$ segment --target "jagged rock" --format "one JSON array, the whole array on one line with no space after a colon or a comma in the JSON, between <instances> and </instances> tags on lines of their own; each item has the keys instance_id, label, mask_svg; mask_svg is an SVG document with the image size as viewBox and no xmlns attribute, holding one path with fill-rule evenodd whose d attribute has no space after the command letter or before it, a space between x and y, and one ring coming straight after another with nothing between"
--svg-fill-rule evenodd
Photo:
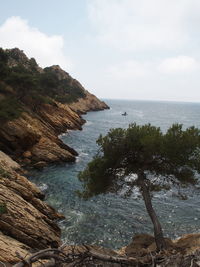
<instances>
[{"instance_id":1,"label":"jagged rock","mask_svg":"<svg viewBox=\"0 0 200 267\"><path fill-rule=\"evenodd\" d=\"M1 156L0 165L1 170L5 170L5 172L1 172L0 177L0 203L3 203L6 207L6 212L0 214L0 227L1 231L0 236L0 243L4 243L9 245L0 245L0 256L3 255L3 251L9 248L7 251L9 262L13 262L15 260L14 251L23 252L21 248L24 248L24 253L32 248L35 249L39 249L46 248L50 246L58 246L60 243L60 230L56 223L57 220L63 218L63 216L57 212L43 201L44 195L38 188L25 177L17 173L15 170L18 166L17 162L14 164L12 159L7 156L3 158L3 153L0 153Z\"/></svg>"},{"instance_id":2,"label":"jagged rock","mask_svg":"<svg viewBox=\"0 0 200 267\"><path fill-rule=\"evenodd\" d=\"M1 215L0 223L0 227L1 231L27 245L33 248L45 248L55 243L59 246L60 240L60 230L54 222L46 215L37 209L33 200L30 199L34 196L30 193L30 194L26 193L26 201L23 197L23 192L21 195L17 194L13 194L13 190L7 186L9 185L4 186L1 180L0 189L0 202L6 203L7 212ZM32 203L28 202L31 201ZM55 217L56 219L56 212Z\"/></svg>"},{"instance_id":3,"label":"jagged rock","mask_svg":"<svg viewBox=\"0 0 200 267\"><path fill-rule=\"evenodd\" d=\"M51 69L52 72L57 76L59 80L68 79L72 80L72 78L66 71L62 70L60 66L58 65L53 65L50 67L48 68Z\"/></svg>"},{"instance_id":4,"label":"jagged rock","mask_svg":"<svg viewBox=\"0 0 200 267\"><path fill-rule=\"evenodd\" d=\"M24 257L30 255L29 251L30 249L29 247L22 243L6 235L4 235L0 230L0 261L6 263L11 263L13 264L19 261L19 259L17 256L16 252L18 252L21 257Z\"/></svg>"},{"instance_id":5,"label":"jagged rock","mask_svg":"<svg viewBox=\"0 0 200 267\"><path fill-rule=\"evenodd\" d=\"M62 130L67 129L62 125L63 119L60 122L57 116L54 117L55 125L54 123L55 128L46 122L33 117L30 114L24 113L20 118L9 122L0 127L0 144L2 143L7 146L7 151L11 153L16 152L16 154L13 154L16 160L25 158L26 160L24 163L29 163L29 161L27 162L27 157L33 164L42 161L50 163L50 162L69 161L74 161L77 154L75 151L67 146L57 137L59 124L60 123ZM76 114L76 120L80 120ZM76 123L72 123L73 126Z\"/></svg>"},{"instance_id":6,"label":"jagged rock","mask_svg":"<svg viewBox=\"0 0 200 267\"><path fill-rule=\"evenodd\" d=\"M37 161L41 161L50 163L64 161L69 161L67 162L75 161L75 156L66 150L61 148L59 145L51 141L50 139L42 137L36 145L32 147L31 152L33 156L31 157Z\"/></svg>"},{"instance_id":7,"label":"jagged rock","mask_svg":"<svg viewBox=\"0 0 200 267\"><path fill-rule=\"evenodd\" d=\"M5 169L8 170L15 170L20 169L20 165L16 162L13 160L7 155L1 151L0 152L0 166Z\"/></svg>"},{"instance_id":8,"label":"jagged rock","mask_svg":"<svg viewBox=\"0 0 200 267\"><path fill-rule=\"evenodd\" d=\"M89 111L97 111L107 109L109 109L108 105L104 102L103 101L99 101L99 99L95 96L91 94L87 91L85 91L86 95L86 97L84 98L80 98L77 102L73 103L70 104L71 109L80 114L83 114Z\"/></svg>"},{"instance_id":9,"label":"jagged rock","mask_svg":"<svg viewBox=\"0 0 200 267\"><path fill-rule=\"evenodd\" d=\"M41 169L47 166L47 163L43 161L40 161L36 163L32 166L37 169Z\"/></svg>"},{"instance_id":10,"label":"jagged rock","mask_svg":"<svg viewBox=\"0 0 200 267\"><path fill-rule=\"evenodd\" d=\"M23 50L18 49L20 48L14 48L12 49L7 49L5 50L9 56L8 59L8 66L12 68L17 66L19 65L23 65L27 70L31 70L34 66L38 72L43 72L43 69L38 66L34 58L29 59L24 53Z\"/></svg>"}]
</instances>

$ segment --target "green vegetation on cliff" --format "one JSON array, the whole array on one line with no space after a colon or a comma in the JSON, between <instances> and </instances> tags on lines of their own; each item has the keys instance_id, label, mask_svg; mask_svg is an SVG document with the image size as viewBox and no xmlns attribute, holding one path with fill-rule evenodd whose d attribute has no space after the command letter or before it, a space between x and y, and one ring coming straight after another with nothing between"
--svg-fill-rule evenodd
<instances>
[{"instance_id":1,"label":"green vegetation on cliff","mask_svg":"<svg viewBox=\"0 0 200 267\"><path fill-rule=\"evenodd\" d=\"M0 101L0 119L1 121L5 121L15 119L19 117L23 110L23 108L17 100L16 97L8 97Z\"/></svg>"},{"instance_id":2,"label":"green vegetation on cliff","mask_svg":"<svg viewBox=\"0 0 200 267\"><path fill-rule=\"evenodd\" d=\"M85 91L82 86L67 73L62 70L59 66L54 66L43 69L39 68L34 58L29 59L18 49L4 50L0 48L0 120L7 121L19 117L25 106L34 111L42 104L55 104L55 101L62 103L67 103L76 102L79 98L83 98L86 96Z\"/></svg>"}]
</instances>

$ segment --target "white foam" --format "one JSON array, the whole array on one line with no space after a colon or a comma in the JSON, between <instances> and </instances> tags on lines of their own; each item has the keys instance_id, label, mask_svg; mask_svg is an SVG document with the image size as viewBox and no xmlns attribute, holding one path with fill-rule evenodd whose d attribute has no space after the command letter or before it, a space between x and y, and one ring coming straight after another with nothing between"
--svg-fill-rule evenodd
<instances>
[{"instance_id":1,"label":"white foam","mask_svg":"<svg viewBox=\"0 0 200 267\"><path fill-rule=\"evenodd\" d=\"M93 124L93 122L89 121L88 120L85 124L85 126L89 126Z\"/></svg>"},{"instance_id":2,"label":"white foam","mask_svg":"<svg viewBox=\"0 0 200 267\"><path fill-rule=\"evenodd\" d=\"M48 185L44 183L42 184L41 184L38 186L39 188L42 192L47 190L48 189Z\"/></svg>"}]
</instances>

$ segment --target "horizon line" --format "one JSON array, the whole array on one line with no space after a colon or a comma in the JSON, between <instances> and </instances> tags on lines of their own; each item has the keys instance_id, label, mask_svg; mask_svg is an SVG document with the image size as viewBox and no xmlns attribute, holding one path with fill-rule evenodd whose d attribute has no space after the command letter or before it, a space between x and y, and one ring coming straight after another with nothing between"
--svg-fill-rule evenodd
<instances>
[{"instance_id":1,"label":"horizon line","mask_svg":"<svg viewBox=\"0 0 200 267\"><path fill-rule=\"evenodd\" d=\"M189 101L183 100L165 100L159 99L161 100L157 99L134 99L122 98L118 98L102 97L98 97L102 100L116 100L117 102L117 100L121 101L119 100L128 101L137 101L152 102L166 102L181 103L187 103L200 104L200 101L188 100Z\"/></svg>"}]
</instances>

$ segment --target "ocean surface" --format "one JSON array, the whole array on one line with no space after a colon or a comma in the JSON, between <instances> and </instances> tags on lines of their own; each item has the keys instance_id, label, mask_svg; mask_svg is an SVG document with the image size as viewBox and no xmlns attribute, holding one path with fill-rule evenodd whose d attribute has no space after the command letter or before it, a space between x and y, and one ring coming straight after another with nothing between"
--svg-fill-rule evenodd
<instances>
[{"instance_id":1,"label":"ocean surface","mask_svg":"<svg viewBox=\"0 0 200 267\"><path fill-rule=\"evenodd\" d=\"M164 131L173 123L182 123L184 127L193 126L200 127L200 103L194 103L164 102L144 101L105 100L110 107L110 110L95 112L90 112L82 117L88 122L83 126L83 131L70 131L59 136L65 143L76 149L79 154L75 163L56 165L48 167L41 171L33 171L30 178L46 193L46 201L60 212L67 218L59 223L62 230L62 238L69 244L94 244L116 249L128 244L135 233L153 233L152 224L145 210L144 204L139 192L136 189L131 197L125 199L122 195L110 194L105 194L94 197L86 201L79 198L75 192L83 187L77 177L78 173L83 169L96 153L98 148L96 144L96 140L100 134L105 135L110 128L121 127L125 128L131 123L135 122L139 124L151 123L152 125L159 126ZM200 228L200 185L194 187L182 188L184 189L174 188L168 191L164 191L154 194L153 203L162 224L165 236L175 238L180 236L186 233L199 232ZM120 115L126 111L128 116Z\"/></svg>"}]
</instances>

